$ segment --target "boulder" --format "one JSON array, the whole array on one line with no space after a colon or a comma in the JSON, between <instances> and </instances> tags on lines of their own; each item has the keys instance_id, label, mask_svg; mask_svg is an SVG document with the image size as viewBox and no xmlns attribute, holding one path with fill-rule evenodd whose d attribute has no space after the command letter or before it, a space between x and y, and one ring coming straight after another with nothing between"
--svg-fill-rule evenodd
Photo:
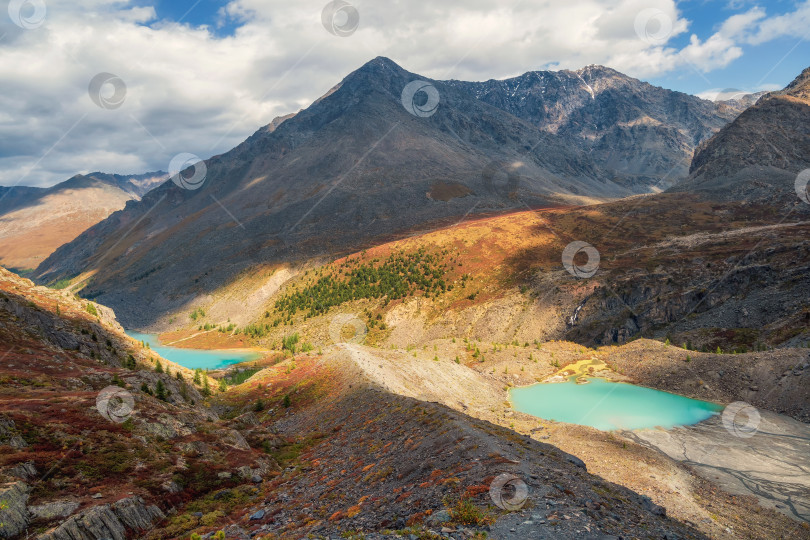
<instances>
[{"instance_id":1,"label":"boulder","mask_svg":"<svg viewBox=\"0 0 810 540\"><path fill-rule=\"evenodd\" d=\"M29 518L26 506L31 489L25 482L15 482L8 484L0 485L0 501L4 503L5 507L0 510L0 538L11 538L16 536L23 532L27 527Z\"/></svg>"},{"instance_id":2,"label":"boulder","mask_svg":"<svg viewBox=\"0 0 810 540\"><path fill-rule=\"evenodd\" d=\"M237 428L242 429L253 427L259 424L258 418L254 412L250 411L235 418L233 421L234 424Z\"/></svg>"},{"instance_id":3,"label":"boulder","mask_svg":"<svg viewBox=\"0 0 810 540\"><path fill-rule=\"evenodd\" d=\"M647 496L642 495L641 498L642 503L642 507L647 511L657 516L666 517L666 509L661 506L656 504Z\"/></svg>"},{"instance_id":4,"label":"boulder","mask_svg":"<svg viewBox=\"0 0 810 540\"><path fill-rule=\"evenodd\" d=\"M426 524L430 526L434 526L449 522L451 518L449 511L443 509L436 512L427 517Z\"/></svg>"},{"instance_id":5,"label":"boulder","mask_svg":"<svg viewBox=\"0 0 810 540\"><path fill-rule=\"evenodd\" d=\"M587 470L587 467L584 461L577 457L572 455L568 455L567 457L567 461L582 469Z\"/></svg>"},{"instance_id":6,"label":"boulder","mask_svg":"<svg viewBox=\"0 0 810 540\"><path fill-rule=\"evenodd\" d=\"M151 528L154 522L165 518L163 512L155 506L147 506L140 497L135 496L120 500L111 505L107 504L95 506L77 515L73 516L55 528L37 537L37 540L95 540L99 539L118 540L126 540L129 531L143 531Z\"/></svg>"},{"instance_id":7,"label":"boulder","mask_svg":"<svg viewBox=\"0 0 810 540\"><path fill-rule=\"evenodd\" d=\"M250 446L243 436L239 431L232 429L225 429L222 434L221 441L226 445L239 450L250 451Z\"/></svg>"},{"instance_id":8,"label":"boulder","mask_svg":"<svg viewBox=\"0 0 810 540\"><path fill-rule=\"evenodd\" d=\"M78 502L70 500L61 500L59 501L54 501L28 507L28 509L31 515L36 518L47 520L49 520L60 517L68 517L80 506Z\"/></svg>"},{"instance_id":9,"label":"boulder","mask_svg":"<svg viewBox=\"0 0 810 540\"><path fill-rule=\"evenodd\" d=\"M33 480L37 477L38 473L34 463L29 461L30 462L19 463L11 467L4 471L6 475L25 481Z\"/></svg>"}]
</instances>

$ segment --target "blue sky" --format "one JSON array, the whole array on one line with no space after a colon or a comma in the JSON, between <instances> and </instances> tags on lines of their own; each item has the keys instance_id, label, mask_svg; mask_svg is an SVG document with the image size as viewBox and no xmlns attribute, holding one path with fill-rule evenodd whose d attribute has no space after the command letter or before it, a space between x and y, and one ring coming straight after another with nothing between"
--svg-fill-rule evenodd
<instances>
[{"instance_id":1,"label":"blue sky","mask_svg":"<svg viewBox=\"0 0 810 540\"><path fill-rule=\"evenodd\" d=\"M147 6L152 5L155 9L158 19L168 19L174 21L182 21L195 26L208 25L219 36L232 35L241 22L231 17L222 16L221 11L229 2L218 0L161 0L159 1L138 1L139 5Z\"/></svg>"},{"instance_id":2,"label":"blue sky","mask_svg":"<svg viewBox=\"0 0 810 540\"><path fill-rule=\"evenodd\" d=\"M733 61L727 66L704 73L692 68L681 69L661 76L648 78L649 83L693 94L700 94L708 88L733 88L749 90L757 90L766 85L768 89L784 87L804 69L810 66L810 40L789 35L756 45L742 45L743 56ZM712 34L722 22L732 15L743 12L755 6L763 7L768 15L780 15L789 13L795 10L797 2L789 0L769 0L764 2L716 0L690 0L677 3L684 17L690 20L689 32L675 37L671 42L674 47L683 47L688 43L690 34L694 33L703 38ZM806 35L810 38L810 27Z\"/></svg>"},{"instance_id":3,"label":"blue sky","mask_svg":"<svg viewBox=\"0 0 810 540\"><path fill-rule=\"evenodd\" d=\"M759 91L784 87L810 63L810 8L810 0L680 0L516 0L494 2L479 0L350 0L360 25L342 36L325 22L330 0L28 0L27 11L12 13L10 0L0 0L0 173L0 185L51 185L77 174L99 170L127 174L166 169L174 156L187 152L204 159L228 150L277 117L305 108L352 71L376 56L387 56L410 71L435 79L481 80L510 77L538 69L577 69L589 64L602 64L654 84L711 99L723 90ZM110 96L120 83L121 100L112 106L88 96L89 86L100 75ZM38 13L29 7L36 2L43 8Z\"/></svg>"}]
</instances>

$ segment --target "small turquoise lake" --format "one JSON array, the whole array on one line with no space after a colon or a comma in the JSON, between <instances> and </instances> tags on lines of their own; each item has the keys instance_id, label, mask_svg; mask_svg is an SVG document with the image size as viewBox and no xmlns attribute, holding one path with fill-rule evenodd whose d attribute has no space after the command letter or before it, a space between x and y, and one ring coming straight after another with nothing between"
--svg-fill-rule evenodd
<instances>
[{"instance_id":1,"label":"small turquoise lake","mask_svg":"<svg viewBox=\"0 0 810 540\"><path fill-rule=\"evenodd\" d=\"M160 345L157 335L130 331L126 331L127 335L139 341L147 343L151 349L167 360L171 361L190 369L220 369L237 363L259 359L261 355L252 351L224 350L206 350L179 348Z\"/></svg>"},{"instance_id":2,"label":"small turquoise lake","mask_svg":"<svg viewBox=\"0 0 810 540\"><path fill-rule=\"evenodd\" d=\"M618 383L596 378L588 378L586 384L577 384L572 378L566 383L540 383L525 387L514 388L509 391L511 404L516 410L544 419L589 426L606 431L622 429L635 429L660 427L668 429L677 426L695 424L723 411L723 406L670 393L624 383Z\"/></svg>"}]
</instances>

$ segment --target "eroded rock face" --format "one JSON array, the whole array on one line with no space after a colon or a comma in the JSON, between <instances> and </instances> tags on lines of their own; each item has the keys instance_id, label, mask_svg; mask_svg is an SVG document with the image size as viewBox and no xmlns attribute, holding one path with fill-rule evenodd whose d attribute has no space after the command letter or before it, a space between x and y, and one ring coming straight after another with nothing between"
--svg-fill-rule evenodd
<instances>
[{"instance_id":1,"label":"eroded rock face","mask_svg":"<svg viewBox=\"0 0 810 540\"><path fill-rule=\"evenodd\" d=\"M79 503L71 500L63 500L45 503L38 505L30 506L28 510L32 516L36 518L48 520L60 517L68 517L79 507Z\"/></svg>"},{"instance_id":2,"label":"eroded rock face","mask_svg":"<svg viewBox=\"0 0 810 540\"><path fill-rule=\"evenodd\" d=\"M130 497L114 503L96 506L68 519L57 527L37 537L37 540L98 540L102 539L117 540L127 540L128 532L143 531L152 527L154 522L165 518L164 513L154 505L148 507L140 497Z\"/></svg>"},{"instance_id":3,"label":"eroded rock face","mask_svg":"<svg viewBox=\"0 0 810 540\"><path fill-rule=\"evenodd\" d=\"M15 449L20 449L25 448L27 444L17 431L14 421L4 416L0 415L0 446L10 446Z\"/></svg>"},{"instance_id":4,"label":"eroded rock face","mask_svg":"<svg viewBox=\"0 0 810 540\"><path fill-rule=\"evenodd\" d=\"M32 480L36 477L38 473L36 468L32 462L23 462L25 463L20 463L4 471L6 475L20 480L27 481Z\"/></svg>"},{"instance_id":5,"label":"eroded rock face","mask_svg":"<svg viewBox=\"0 0 810 540\"><path fill-rule=\"evenodd\" d=\"M26 507L31 488L25 482L16 482L0 486L0 501L4 506L0 511L0 538L11 538L23 532L28 524L28 513Z\"/></svg>"},{"instance_id":6,"label":"eroded rock face","mask_svg":"<svg viewBox=\"0 0 810 540\"><path fill-rule=\"evenodd\" d=\"M88 302L74 300L57 291L35 286L30 281L0 268L0 277L4 283L4 292L0 297L0 310L7 312L18 326L25 328L28 333L36 336L55 348L66 351L77 351L112 366L120 366L122 362L122 352L130 347L123 337L123 328L116 322L113 311L108 308L93 304L97 314L96 320L82 325L63 317L55 316L53 312L29 300L32 296L47 298L63 308L64 312L70 309L85 311ZM0 444L2 444L2 427L0 427Z\"/></svg>"}]
</instances>

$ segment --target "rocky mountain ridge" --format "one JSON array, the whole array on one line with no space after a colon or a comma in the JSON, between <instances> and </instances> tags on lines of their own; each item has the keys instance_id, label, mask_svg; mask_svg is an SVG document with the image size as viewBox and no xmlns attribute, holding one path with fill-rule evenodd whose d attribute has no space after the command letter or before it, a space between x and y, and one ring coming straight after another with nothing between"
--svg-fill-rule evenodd
<instances>
[{"instance_id":1,"label":"rocky mountain ridge","mask_svg":"<svg viewBox=\"0 0 810 540\"><path fill-rule=\"evenodd\" d=\"M127 325L144 327L154 323L158 313L177 310L199 296L211 293L254 266L345 252L397 235L477 213L614 199L651 189L650 178L690 150L685 141L696 142L724 122L729 112L722 112L713 103L649 86L606 69L588 68L580 74L553 75L591 88L597 98L583 106L561 103L558 124L538 125L530 110L488 99L482 89L488 84L430 80L406 71L386 58L377 58L364 65L308 108L260 130L232 150L206 161L207 178L200 189L184 190L168 182L58 250L38 267L35 279L44 284L68 278L82 284L83 294L115 307ZM620 121L635 125L651 115L660 117L673 108L683 120L673 131L652 136L650 156L672 145L680 149L655 158L645 171L626 169L639 163L633 143L625 147L629 153L614 163L592 158L597 151L584 143L592 133ZM403 107L403 90L414 80L425 80L438 94L439 106L427 113L418 112L419 98ZM593 98L578 88L569 98L577 103ZM639 91L644 105L628 108ZM604 117L592 118L602 106L609 110ZM210 249L216 249L219 259L210 258ZM147 302L133 303L136 295Z\"/></svg>"},{"instance_id":2,"label":"rocky mountain ridge","mask_svg":"<svg viewBox=\"0 0 810 540\"><path fill-rule=\"evenodd\" d=\"M807 68L783 90L770 93L764 96L696 150L688 179L676 187L672 191L691 191L701 193L716 200L733 200L786 199L795 204L797 200L795 183L797 174L810 167L810 69Z\"/></svg>"},{"instance_id":3,"label":"rocky mountain ridge","mask_svg":"<svg viewBox=\"0 0 810 540\"><path fill-rule=\"evenodd\" d=\"M652 187L662 190L686 176L695 146L710 137L745 109L750 103L746 96L722 102L707 101L684 93L667 90L635 79L603 66L592 65L573 71L569 70L529 72L515 78L474 83L451 81L453 85L472 93L480 100L504 110L578 146L597 164L610 174L613 180L638 192L648 191Z\"/></svg>"}]
</instances>

